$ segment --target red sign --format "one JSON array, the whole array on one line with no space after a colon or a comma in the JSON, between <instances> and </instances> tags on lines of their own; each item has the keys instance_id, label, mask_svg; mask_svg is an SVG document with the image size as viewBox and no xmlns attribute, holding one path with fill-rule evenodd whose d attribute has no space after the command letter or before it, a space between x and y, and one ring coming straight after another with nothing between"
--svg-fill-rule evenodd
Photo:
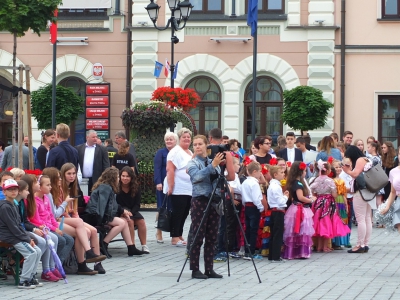
<instances>
[{"instance_id":1,"label":"red sign","mask_svg":"<svg viewBox=\"0 0 400 300\"><path fill-rule=\"evenodd\" d=\"M107 108L87 108L86 111L86 118L108 118L109 116L109 109Z\"/></svg>"},{"instance_id":2,"label":"red sign","mask_svg":"<svg viewBox=\"0 0 400 300\"><path fill-rule=\"evenodd\" d=\"M109 128L109 123L108 119L87 119L86 122L86 129L92 129L96 130L101 129L108 130Z\"/></svg>"},{"instance_id":3,"label":"red sign","mask_svg":"<svg viewBox=\"0 0 400 300\"><path fill-rule=\"evenodd\" d=\"M89 95L108 95L109 93L109 86L107 85L86 85L86 94Z\"/></svg>"},{"instance_id":4,"label":"red sign","mask_svg":"<svg viewBox=\"0 0 400 300\"><path fill-rule=\"evenodd\" d=\"M109 97L107 96L87 96L86 99L86 106L108 106L109 104Z\"/></svg>"}]
</instances>

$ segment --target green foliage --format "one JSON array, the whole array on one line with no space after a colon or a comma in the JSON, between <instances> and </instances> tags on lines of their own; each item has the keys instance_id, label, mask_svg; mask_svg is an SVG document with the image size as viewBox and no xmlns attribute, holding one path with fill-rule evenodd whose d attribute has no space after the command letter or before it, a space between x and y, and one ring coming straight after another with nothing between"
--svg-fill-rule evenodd
<instances>
[{"instance_id":1,"label":"green foliage","mask_svg":"<svg viewBox=\"0 0 400 300\"><path fill-rule=\"evenodd\" d=\"M307 131L317 129L325 126L327 119L329 109L333 107L333 104L323 99L322 91L318 89L308 86L299 86L291 90L287 90L283 92L284 101L283 106L283 113L281 117L284 123L295 130Z\"/></svg>"},{"instance_id":2,"label":"green foliage","mask_svg":"<svg viewBox=\"0 0 400 300\"><path fill-rule=\"evenodd\" d=\"M80 114L84 113L84 98L77 95L71 89L56 85L56 124L61 123L69 124L77 119ZM52 85L47 85L36 91L32 92L31 97L32 116L38 121L38 129L47 129L52 127Z\"/></svg>"},{"instance_id":3,"label":"green foliage","mask_svg":"<svg viewBox=\"0 0 400 300\"><path fill-rule=\"evenodd\" d=\"M141 193L141 203L145 204L156 203L156 196L155 192L156 192L154 183L153 182L154 165L153 160L149 161L140 161L138 162L139 170L139 182Z\"/></svg>"},{"instance_id":4,"label":"green foliage","mask_svg":"<svg viewBox=\"0 0 400 300\"><path fill-rule=\"evenodd\" d=\"M48 20L55 21L53 14L58 5L62 3L62 0L1 0L0 9L0 31L8 31L13 34L15 34L19 37L24 36L26 31L30 29L32 30L40 36L40 31L44 31L46 28Z\"/></svg>"}]
</instances>

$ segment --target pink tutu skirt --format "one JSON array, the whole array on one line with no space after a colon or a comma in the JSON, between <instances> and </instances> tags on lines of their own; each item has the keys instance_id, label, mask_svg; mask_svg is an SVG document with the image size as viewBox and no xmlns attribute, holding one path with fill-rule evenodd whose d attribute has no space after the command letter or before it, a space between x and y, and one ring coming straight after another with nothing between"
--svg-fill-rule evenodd
<instances>
[{"instance_id":1,"label":"pink tutu skirt","mask_svg":"<svg viewBox=\"0 0 400 300\"><path fill-rule=\"evenodd\" d=\"M288 209L285 215L284 224L284 249L282 255L283 258L286 259L309 258L311 254L311 247L313 243L312 238L314 233L313 222L313 213L310 208L302 207L298 205L292 204ZM296 220L297 209L302 209L302 220L300 224L300 228L299 233L294 233L294 229Z\"/></svg>"},{"instance_id":2,"label":"pink tutu skirt","mask_svg":"<svg viewBox=\"0 0 400 300\"><path fill-rule=\"evenodd\" d=\"M335 201L332 195L328 194L326 195L319 195L313 205L314 217L313 215L315 233L314 237L332 238L342 236L346 236L350 231L349 227L341 220L336 210L336 206Z\"/></svg>"}]
</instances>

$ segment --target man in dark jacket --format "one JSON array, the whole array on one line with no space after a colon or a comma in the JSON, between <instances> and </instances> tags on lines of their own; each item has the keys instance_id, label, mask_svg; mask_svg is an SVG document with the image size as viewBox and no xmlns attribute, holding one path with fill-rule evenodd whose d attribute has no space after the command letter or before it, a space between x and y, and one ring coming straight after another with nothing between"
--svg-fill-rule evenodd
<instances>
[{"instance_id":1,"label":"man in dark jacket","mask_svg":"<svg viewBox=\"0 0 400 300\"><path fill-rule=\"evenodd\" d=\"M39 283L35 278L36 271L42 254L41 250L36 246L34 241L23 228L21 224L21 220L18 212L14 204L14 200L18 195L19 188L17 182L12 179L8 179L4 183L2 188L6 197L6 201L0 201L0 241L11 244L24 258L24 263L18 288L25 289L32 289L37 286L41 286L44 284Z\"/></svg>"},{"instance_id":2,"label":"man in dark jacket","mask_svg":"<svg viewBox=\"0 0 400 300\"><path fill-rule=\"evenodd\" d=\"M56 137L58 141L58 146L50 150L48 156L46 167L54 167L60 170L63 165L68 162L73 163L78 171L79 159L78 152L68 141L70 134L70 130L69 126L63 123L59 123L56 128Z\"/></svg>"},{"instance_id":3,"label":"man in dark jacket","mask_svg":"<svg viewBox=\"0 0 400 300\"><path fill-rule=\"evenodd\" d=\"M113 148L113 143L112 139L106 139L104 143L105 143L105 146L108 152L108 156L110 161L110 167L112 164L114 155L118 152L118 148L117 150L114 146Z\"/></svg>"}]
</instances>

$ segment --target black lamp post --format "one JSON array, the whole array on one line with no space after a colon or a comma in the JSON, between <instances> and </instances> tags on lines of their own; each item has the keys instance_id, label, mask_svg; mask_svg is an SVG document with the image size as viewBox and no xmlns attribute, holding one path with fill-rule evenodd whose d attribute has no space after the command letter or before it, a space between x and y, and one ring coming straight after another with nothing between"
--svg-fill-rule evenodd
<instances>
[{"instance_id":1,"label":"black lamp post","mask_svg":"<svg viewBox=\"0 0 400 300\"><path fill-rule=\"evenodd\" d=\"M167 0L171 13L171 17L169 18L167 23L165 27L158 27L156 24L158 17L160 6L153 2L155 0L150 0L150 4L145 8L148 12L149 16L153 23L155 28L161 31L165 30L171 27L171 60L170 64L171 80L170 88L174 88L174 74L175 70L174 57L174 44L180 43L177 36L175 36L175 31L178 31L184 28L192 10L193 6L188 0L180 1L182 0ZM180 28L180 26L183 20L183 24Z\"/></svg>"}]
</instances>

